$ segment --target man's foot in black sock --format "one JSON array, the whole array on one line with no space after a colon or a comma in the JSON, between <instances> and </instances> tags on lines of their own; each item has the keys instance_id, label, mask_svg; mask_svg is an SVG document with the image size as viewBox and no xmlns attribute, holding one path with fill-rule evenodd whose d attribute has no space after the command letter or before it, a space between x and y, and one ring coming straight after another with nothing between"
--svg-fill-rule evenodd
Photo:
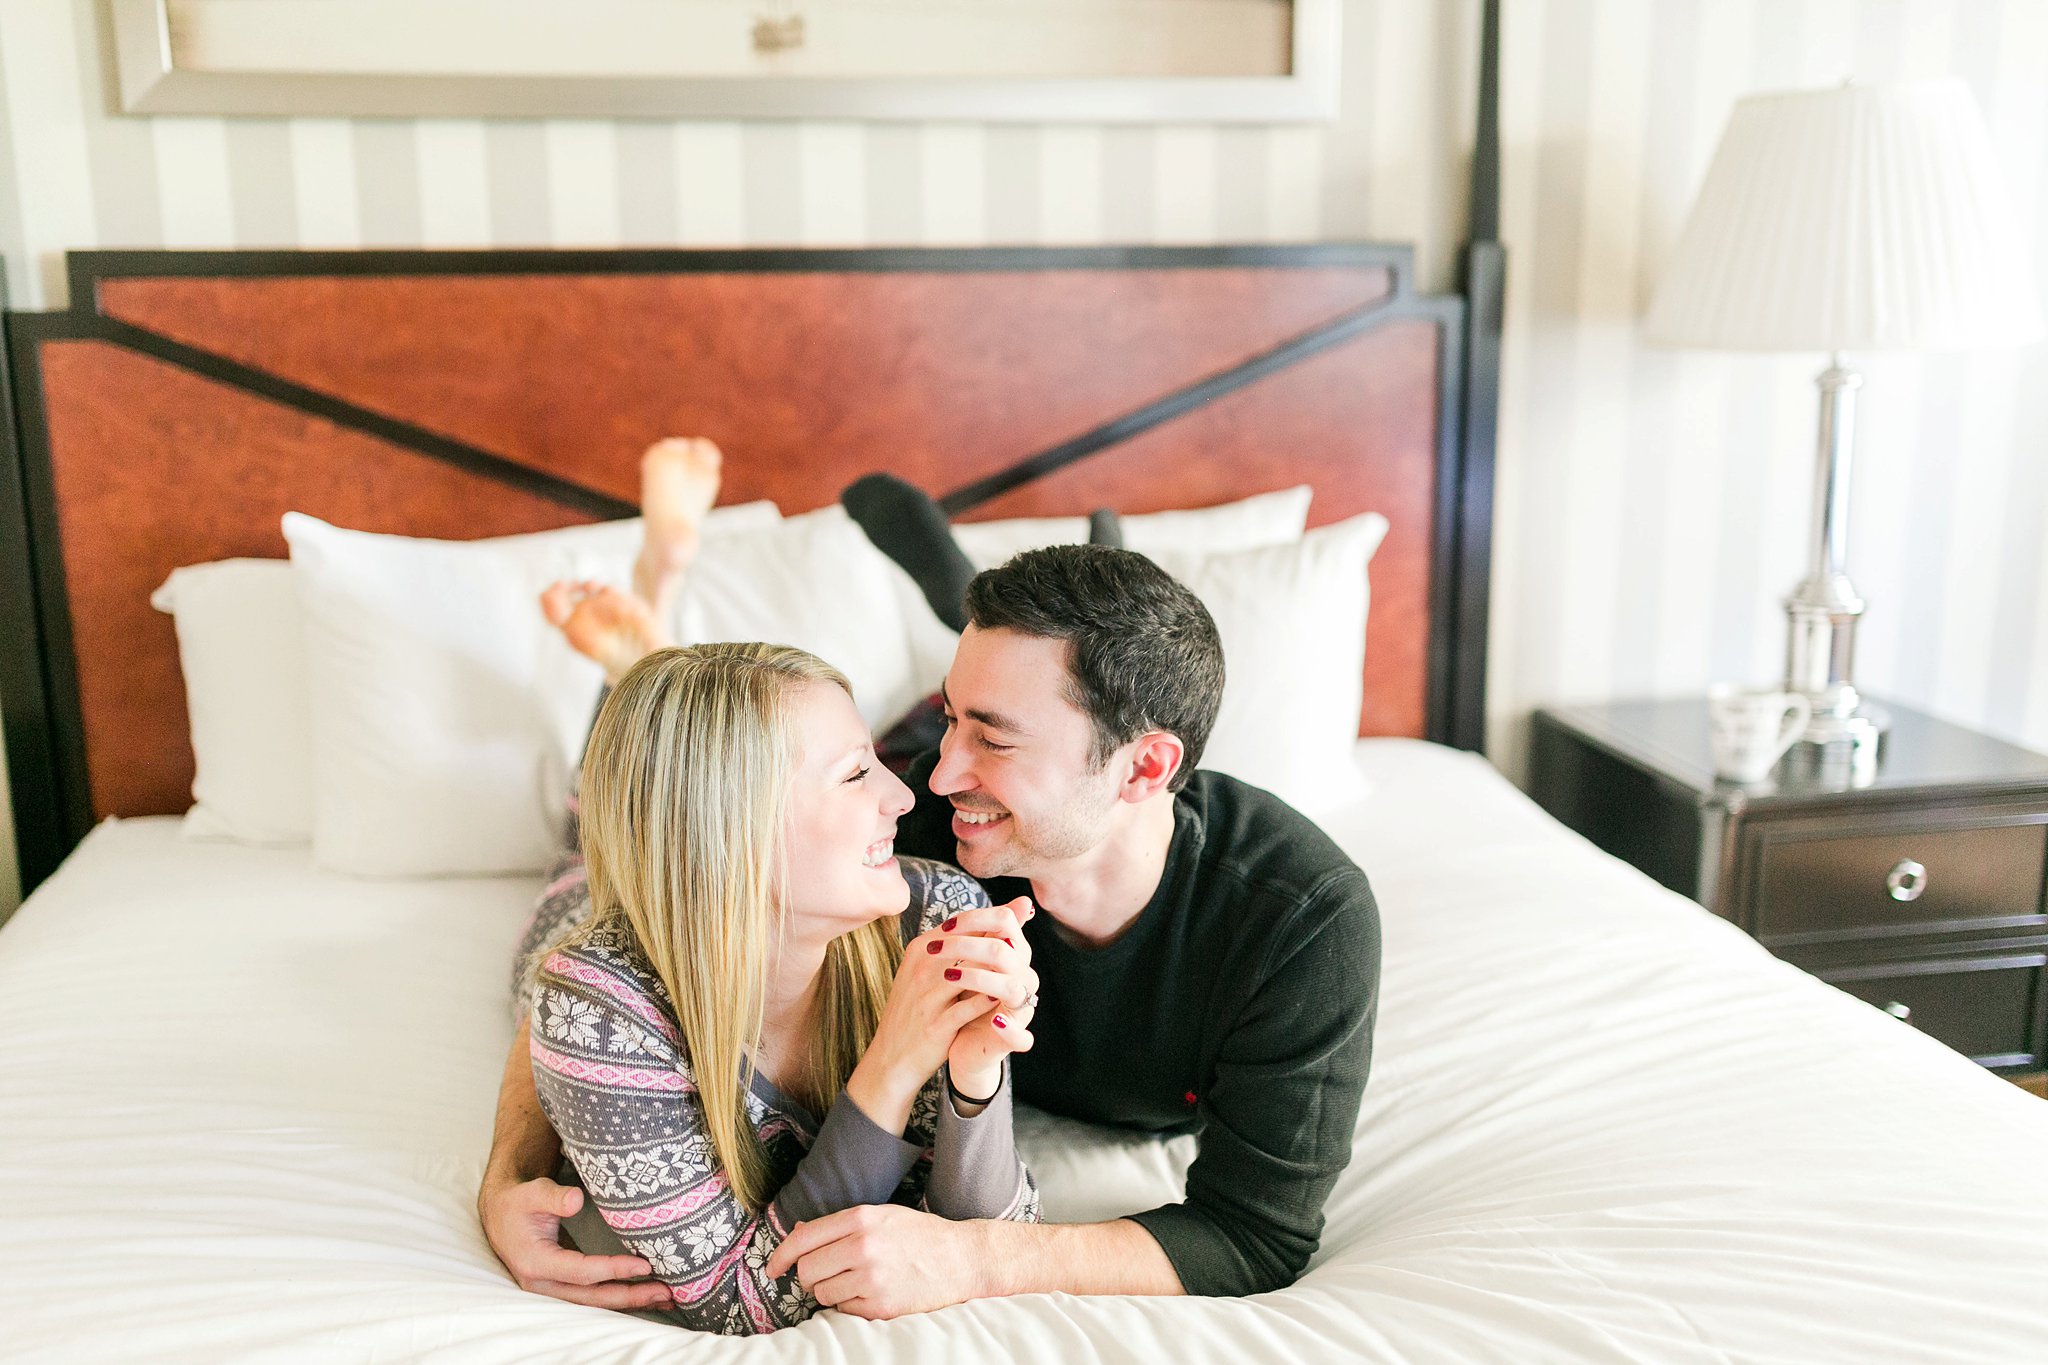
<instances>
[{"instance_id":1,"label":"man's foot in black sock","mask_svg":"<svg viewBox=\"0 0 2048 1365\"><path fill-rule=\"evenodd\" d=\"M1103 508L1090 513L1088 544L1122 549L1124 544L1120 518L1114 510Z\"/></svg>"},{"instance_id":2,"label":"man's foot in black sock","mask_svg":"<svg viewBox=\"0 0 2048 1365\"><path fill-rule=\"evenodd\" d=\"M869 474L849 486L840 494L840 502L873 544L911 576L939 620L957 632L965 628L964 594L976 570L955 540L945 514L927 494L902 479L886 474Z\"/></svg>"}]
</instances>

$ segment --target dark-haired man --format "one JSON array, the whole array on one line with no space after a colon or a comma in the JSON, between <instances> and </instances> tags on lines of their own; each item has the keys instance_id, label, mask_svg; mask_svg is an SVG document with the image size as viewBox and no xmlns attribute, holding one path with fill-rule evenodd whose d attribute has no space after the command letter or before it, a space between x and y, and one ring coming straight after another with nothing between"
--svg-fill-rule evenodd
<instances>
[{"instance_id":1,"label":"dark-haired man","mask_svg":"<svg viewBox=\"0 0 2048 1365\"><path fill-rule=\"evenodd\" d=\"M1300 1274L1321 1236L1323 1203L1346 1162L1370 1058L1380 956L1376 907L1365 875L1316 827L1270 794L1196 767L1222 696L1223 660L1213 621L1191 592L1141 555L1092 545L1028 552L974 578L966 597L967 625L945 682L946 738L910 770L919 805L898 827L899 853L958 860L1001 903L1023 893L1042 911L1024 926L1042 983L1031 1051L1012 1059L1015 1096L1049 1112L1151 1132L1199 1134L1185 1202L1091 1225L956 1223L897 1206L861 1206L797 1226L768 1262L770 1274L794 1273L824 1303L882 1318L987 1296L1039 1292L1237 1295L1281 1288ZM482 1192L486 1226L552 1232L547 1181L500 1182ZM493 1245L510 1266L528 1251L494 1230ZM631 1304L629 1286L603 1297L577 1291L580 1300ZM547 1143L508 1132L502 1106L499 1145Z\"/></svg>"}]
</instances>

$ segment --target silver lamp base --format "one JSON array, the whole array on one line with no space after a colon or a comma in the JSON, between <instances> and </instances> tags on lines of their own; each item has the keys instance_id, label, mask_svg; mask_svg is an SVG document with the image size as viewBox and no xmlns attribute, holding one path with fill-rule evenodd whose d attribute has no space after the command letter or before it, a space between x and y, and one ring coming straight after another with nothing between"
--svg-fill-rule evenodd
<instances>
[{"instance_id":1,"label":"silver lamp base","mask_svg":"<svg viewBox=\"0 0 2048 1365\"><path fill-rule=\"evenodd\" d=\"M1854 713L1846 716L1813 716L1798 743L1823 746L1846 744L1858 748L1875 748L1890 725L1890 716L1883 709L1864 702Z\"/></svg>"},{"instance_id":2,"label":"silver lamp base","mask_svg":"<svg viewBox=\"0 0 2048 1365\"><path fill-rule=\"evenodd\" d=\"M1805 697L1811 708L1810 720L1794 752L1802 767L1818 764L1867 780L1874 772L1889 719L1880 709L1865 704L1851 680L1856 627L1867 605L1844 572L1855 395L1863 380L1836 359L1816 380L1822 393L1817 453L1811 566L1808 575L1785 600L1788 623L1786 688Z\"/></svg>"},{"instance_id":3,"label":"silver lamp base","mask_svg":"<svg viewBox=\"0 0 2048 1365\"><path fill-rule=\"evenodd\" d=\"M1891 718L1881 709L1865 702L1854 715L1817 718L1789 751L1784 761L1786 775L1832 788L1862 788L1875 782L1884 750L1884 739Z\"/></svg>"}]
</instances>

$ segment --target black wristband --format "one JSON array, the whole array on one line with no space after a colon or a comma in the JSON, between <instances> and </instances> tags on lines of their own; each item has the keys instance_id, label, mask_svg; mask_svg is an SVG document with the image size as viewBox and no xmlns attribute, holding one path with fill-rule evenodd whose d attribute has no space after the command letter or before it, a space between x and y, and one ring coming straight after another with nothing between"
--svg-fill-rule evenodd
<instances>
[{"instance_id":1,"label":"black wristband","mask_svg":"<svg viewBox=\"0 0 2048 1365\"><path fill-rule=\"evenodd\" d=\"M950 1070L950 1063L946 1067L946 1087L949 1095L956 1105L985 1106L991 1103L1000 1094L1001 1084L999 1079L998 1091L984 1098L978 1098L966 1095L954 1085Z\"/></svg>"}]
</instances>

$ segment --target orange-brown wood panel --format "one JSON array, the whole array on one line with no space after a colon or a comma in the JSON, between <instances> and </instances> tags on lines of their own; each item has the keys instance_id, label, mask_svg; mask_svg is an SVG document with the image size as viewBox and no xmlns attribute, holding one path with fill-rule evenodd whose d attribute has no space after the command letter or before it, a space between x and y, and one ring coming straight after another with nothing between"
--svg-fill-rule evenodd
<instances>
[{"instance_id":1,"label":"orange-brown wood panel","mask_svg":"<svg viewBox=\"0 0 2048 1365\"><path fill-rule=\"evenodd\" d=\"M193 762L173 624L147 604L149 595L175 567L229 557L284 557L280 516L293 509L362 530L469 539L551 528L589 519L554 504L100 341L54 341L41 350L61 553L72 628L93 809L98 816L181 812L189 805Z\"/></svg>"},{"instance_id":2,"label":"orange-brown wood panel","mask_svg":"<svg viewBox=\"0 0 2048 1365\"><path fill-rule=\"evenodd\" d=\"M706 434L728 449L732 498L772 497L792 513L825 504L858 474L887 468L936 493L959 487L1391 292L1385 268L1244 268L1204 269L319 278L134 278L103 282L98 305L108 314L625 499L635 495L627 453L664 434Z\"/></svg>"},{"instance_id":3,"label":"orange-brown wood panel","mask_svg":"<svg viewBox=\"0 0 2048 1365\"><path fill-rule=\"evenodd\" d=\"M1388 291L1385 269L1252 269L524 277L426 276L349 279L133 279L102 284L101 306L126 320L620 498L635 498L637 453L651 435L707 433L728 447L728 500L770 496L791 513L828 503L852 476L885 468L941 494L1234 363ZM54 341L42 347L44 392L94 808L100 814L170 813L188 805L192 763L172 626L146 599L173 567L236 555L283 556L278 517L294 509L367 530L468 539L573 524L581 513L103 341ZM1375 561L1362 733L1416 735L1423 732L1437 385L1435 323L1396 319L1134 439L1003 496L974 516L1074 513L1105 505L1132 512L1214 503L1306 480L1317 488L1312 525L1375 509L1393 526Z\"/></svg>"},{"instance_id":4,"label":"orange-brown wood panel","mask_svg":"<svg viewBox=\"0 0 2048 1365\"><path fill-rule=\"evenodd\" d=\"M975 512L974 517L1047 515L1102 505L1135 512L1205 505L1306 481L1315 488L1309 523L1323 525L1366 511L1378 511L1390 520L1388 535L1374 558L1361 734L1421 737L1425 728L1431 537L1437 416L1437 323L1405 318L1376 328L1109 450L1012 491Z\"/></svg>"}]
</instances>

